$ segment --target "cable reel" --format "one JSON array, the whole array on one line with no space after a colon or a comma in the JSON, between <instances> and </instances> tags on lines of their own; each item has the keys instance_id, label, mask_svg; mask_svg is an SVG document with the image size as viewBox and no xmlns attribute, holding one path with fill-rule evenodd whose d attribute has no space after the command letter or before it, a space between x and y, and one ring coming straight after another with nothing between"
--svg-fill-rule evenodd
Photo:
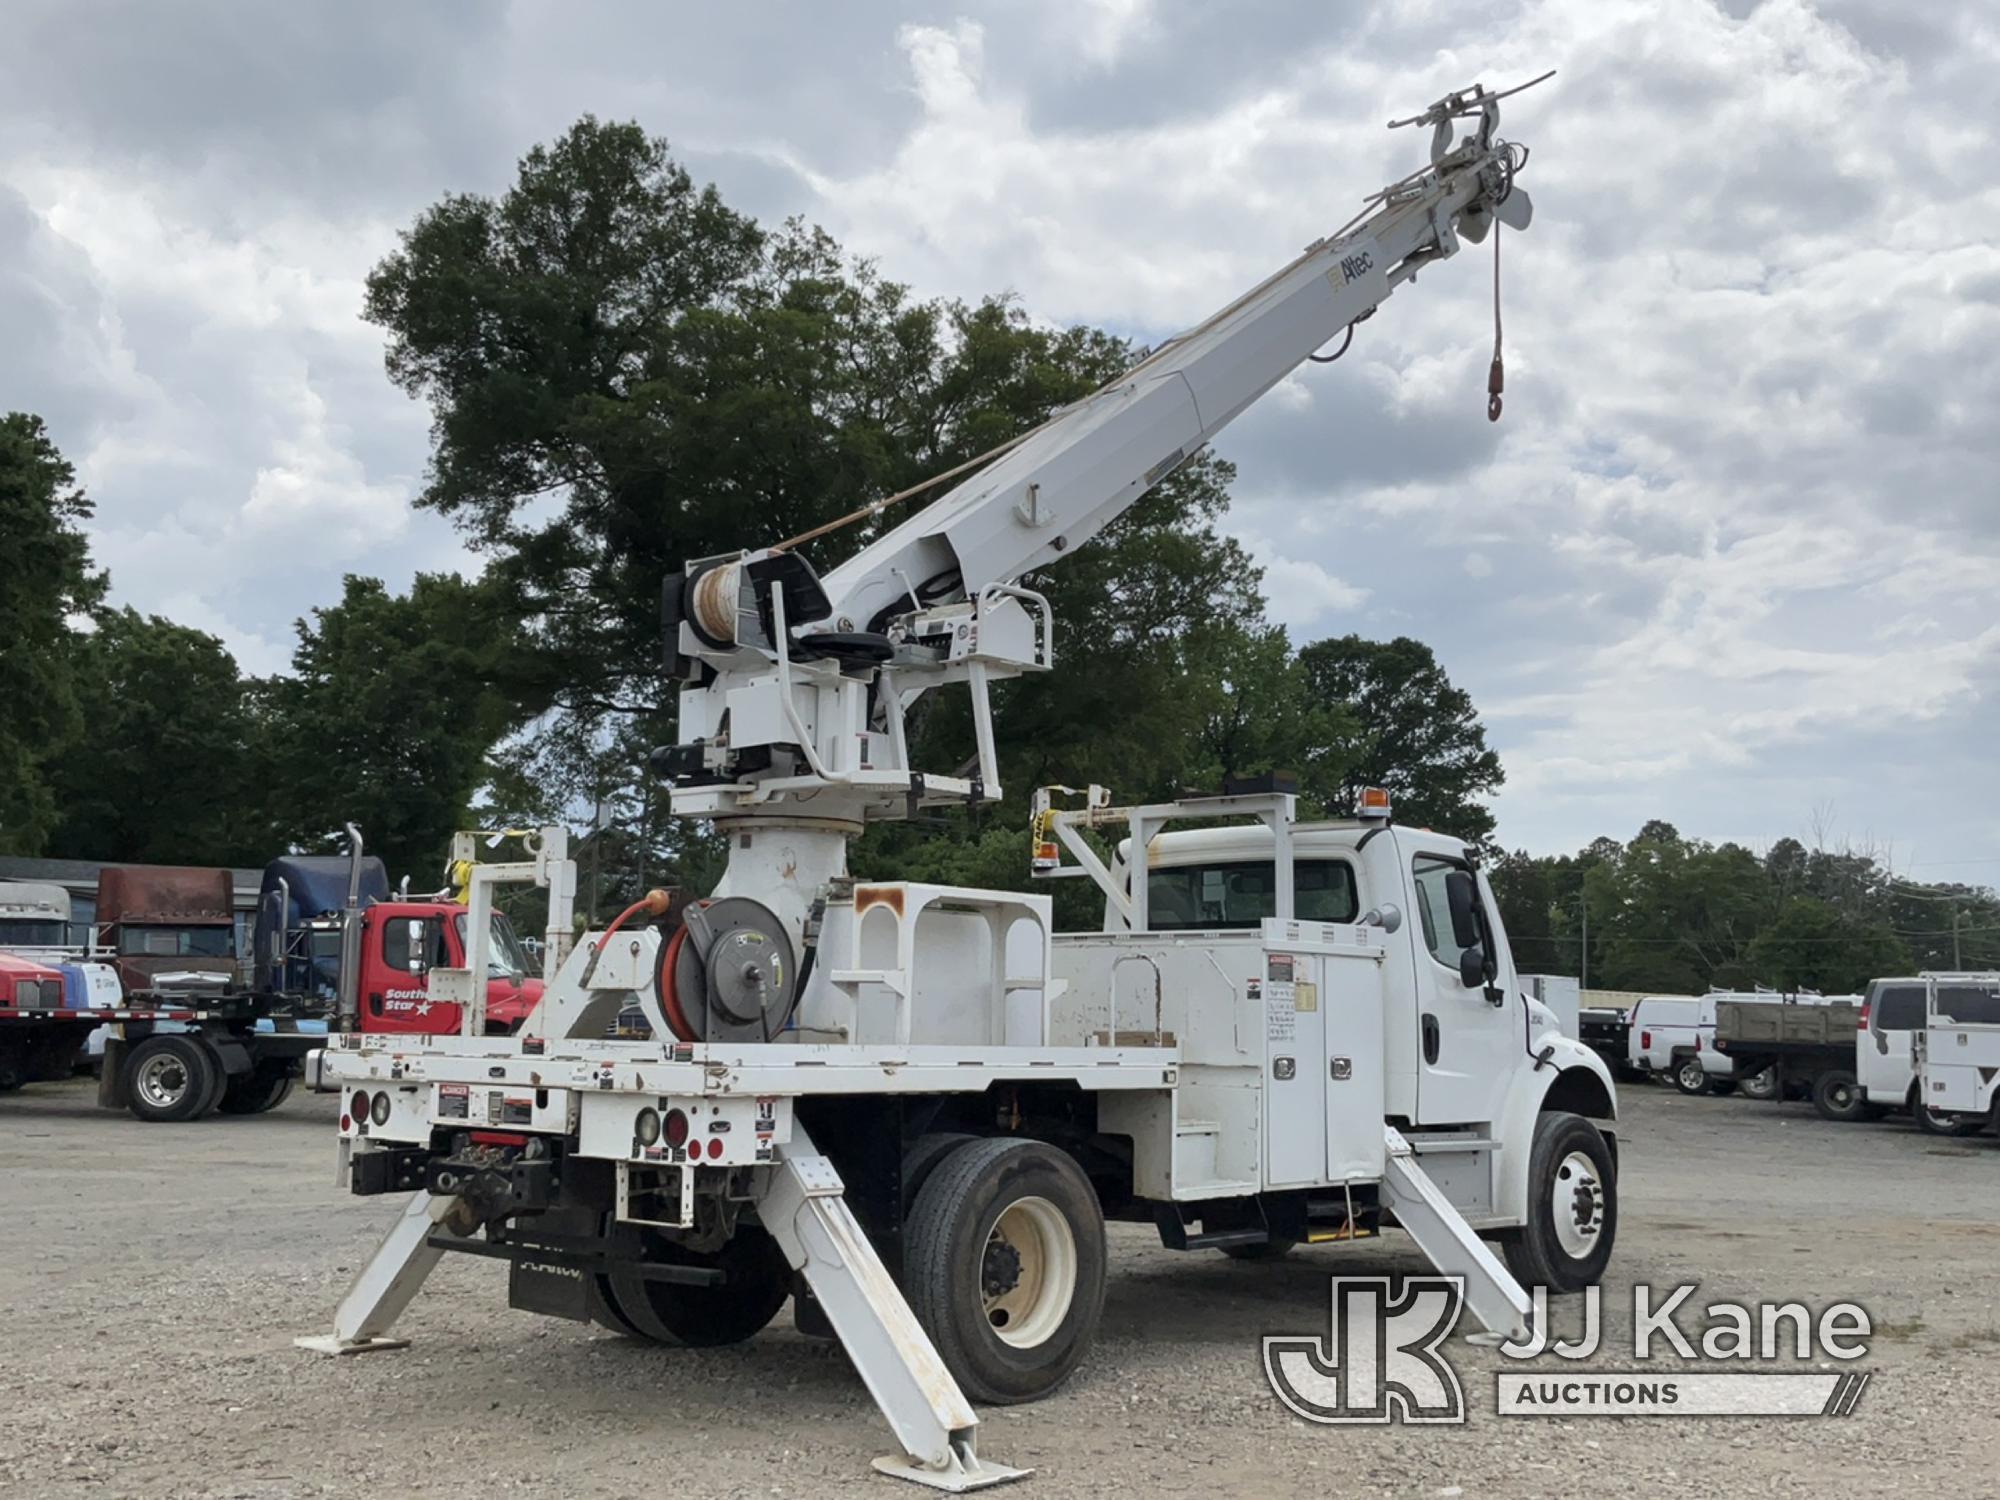
<instances>
[{"instance_id":1,"label":"cable reel","mask_svg":"<svg viewBox=\"0 0 2000 1500\"><path fill-rule=\"evenodd\" d=\"M662 950L656 984L664 1015L677 1038L686 1042L773 1041L790 1022L798 998L800 976L789 936L777 915L758 901L744 896L697 902L685 909L682 926Z\"/></svg>"}]
</instances>

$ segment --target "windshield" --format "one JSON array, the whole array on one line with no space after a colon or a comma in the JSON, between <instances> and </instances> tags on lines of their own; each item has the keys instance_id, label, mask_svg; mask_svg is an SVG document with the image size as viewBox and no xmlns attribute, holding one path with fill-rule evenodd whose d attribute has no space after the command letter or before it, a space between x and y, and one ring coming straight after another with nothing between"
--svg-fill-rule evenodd
<instances>
[{"instance_id":1,"label":"windshield","mask_svg":"<svg viewBox=\"0 0 2000 1500\"><path fill-rule=\"evenodd\" d=\"M24 918L0 919L0 948L17 947L59 946L67 943L67 924L62 921Z\"/></svg>"},{"instance_id":2,"label":"windshield","mask_svg":"<svg viewBox=\"0 0 2000 1500\"><path fill-rule=\"evenodd\" d=\"M496 912L491 915L487 961L490 975L519 981L529 976L531 968L519 941L506 915ZM467 916L462 913L454 918L461 946L465 948L468 930Z\"/></svg>"},{"instance_id":3,"label":"windshield","mask_svg":"<svg viewBox=\"0 0 2000 1500\"><path fill-rule=\"evenodd\" d=\"M1149 873L1147 924L1152 931L1241 929L1254 927L1276 914L1275 868L1269 860L1157 868ZM1343 861L1315 860L1294 863L1294 906L1297 919L1330 922L1351 922L1359 912L1352 869Z\"/></svg>"},{"instance_id":4,"label":"windshield","mask_svg":"<svg viewBox=\"0 0 2000 1500\"><path fill-rule=\"evenodd\" d=\"M189 926L143 925L126 923L118 929L118 952L130 956L196 958L228 958L233 956L233 926Z\"/></svg>"}]
</instances>

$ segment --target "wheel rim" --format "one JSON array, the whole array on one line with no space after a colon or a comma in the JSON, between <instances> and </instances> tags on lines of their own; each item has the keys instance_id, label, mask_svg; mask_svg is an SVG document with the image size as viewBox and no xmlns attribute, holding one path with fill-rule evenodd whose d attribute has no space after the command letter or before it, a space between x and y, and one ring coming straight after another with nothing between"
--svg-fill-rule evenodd
<instances>
[{"instance_id":1,"label":"wheel rim","mask_svg":"<svg viewBox=\"0 0 2000 1500\"><path fill-rule=\"evenodd\" d=\"M982 1306L988 1325L1002 1342L1019 1349L1044 1343L1060 1327L1072 1303L1077 1280L1078 1260L1075 1238L1065 1218L1052 1202L1040 1197L1024 1197L1005 1207L988 1233L981 1263Z\"/></svg>"},{"instance_id":2,"label":"wheel rim","mask_svg":"<svg viewBox=\"0 0 2000 1500\"><path fill-rule=\"evenodd\" d=\"M1767 1069L1752 1076L1743 1082L1744 1091L1755 1096L1762 1096L1772 1091L1775 1086L1775 1078L1773 1069Z\"/></svg>"},{"instance_id":3,"label":"wheel rim","mask_svg":"<svg viewBox=\"0 0 2000 1500\"><path fill-rule=\"evenodd\" d=\"M1851 1107L1854 1095L1853 1086L1845 1083L1836 1083L1828 1090L1829 1102L1834 1109L1844 1111Z\"/></svg>"},{"instance_id":4,"label":"wheel rim","mask_svg":"<svg viewBox=\"0 0 2000 1500\"><path fill-rule=\"evenodd\" d=\"M162 1052L144 1060L136 1071L134 1086L149 1105L159 1109L173 1108L184 1100L191 1082L189 1070L183 1060L171 1053Z\"/></svg>"},{"instance_id":5,"label":"wheel rim","mask_svg":"<svg viewBox=\"0 0 2000 1500\"><path fill-rule=\"evenodd\" d=\"M1691 1089L1699 1086L1705 1075L1701 1064L1695 1060L1690 1060L1682 1064L1681 1073L1681 1082L1683 1087Z\"/></svg>"},{"instance_id":6,"label":"wheel rim","mask_svg":"<svg viewBox=\"0 0 2000 1500\"><path fill-rule=\"evenodd\" d=\"M1552 1181L1551 1214L1557 1240L1567 1257L1580 1260L1589 1255L1603 1226L1605 1203L1603 1185L1596 1165L1586 1153L1576 1151L1568 1154L1559 1165Z\"/></svg>"}]
</instances>

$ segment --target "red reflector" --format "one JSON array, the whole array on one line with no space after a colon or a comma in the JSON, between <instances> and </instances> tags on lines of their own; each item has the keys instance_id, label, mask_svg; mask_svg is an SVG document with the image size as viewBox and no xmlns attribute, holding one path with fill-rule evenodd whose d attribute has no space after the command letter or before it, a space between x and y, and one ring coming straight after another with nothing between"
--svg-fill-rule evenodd
<instances>
[{"instance_id":1,"label":"red reflector","mask_svg":"<svg viewBox=\"0 0 2000 1500\"><path fill-rule=\"evenodd\" d=\"M341 1118L340 1123L340 1129L344 1131L352 1128L352 1121L350 1116L344 1114Z\"/></svg>"},{"instance_id":2,"label":"red reflector","mask_svg":"<svg viewBox=\"0 0 2000 1500\"><path fill-rule=\"evenodd\" d=\"M719 1136L708 1139L708 1154L711 1159L720 1157L723 1153L724 1145L723 1139Z\"/></svg>"},{"instance_id":3,"label":"red reflector","mask_svg":"<svg viewBox=\"0 0 2000 1500\"><path fill-rule=\"evenodd\" d=\"M686 1142L689 1131L689 1121L685 1113L678 1109L670 1109L665 1116L663 1124L663 1135L666 1142L670 1147L680 1147Z\"/></svg>"},{"instance_id":4,"label":"red reflector","mask_svg":"<svg viewBox=\"0 0 2000 1500\"><path fill-rule=\"evenodd\" d=\"M525 1133L485 1130L475 1130L470 1132L470 1139L476 1144L520 1147L527 1143L528 1137Z\"/></svg>"},{"instance_id":5,"label":"red reflector","mask_svg":"<svg viewBox=\"0 0 2000 1500\"><path fill-rule=\"evenodd\" d=\"M1871 1007L1864 1003L1858 1014L1857 1023L1857 1029L1866 1031L1869 1027Z\"/></svg>"}]
</instances>

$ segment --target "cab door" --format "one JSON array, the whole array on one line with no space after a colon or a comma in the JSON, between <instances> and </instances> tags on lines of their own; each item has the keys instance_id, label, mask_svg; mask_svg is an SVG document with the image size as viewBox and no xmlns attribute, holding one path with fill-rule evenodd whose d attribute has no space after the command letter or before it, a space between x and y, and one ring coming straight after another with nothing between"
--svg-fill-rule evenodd
<instances>
[{"instance_id":1,"label":"cab door","mask_svg":"<svg viewBox=\"0 0 2000 1500\"><path fill-rule=\"evenodd\" d=\"M1525 1007L1491 890L1454 841L1398 831L1413 911L1405 926L1412 949L1418 1028L1417 1124L1486 1124L1498 1118L1513 1075L1525 1051Z\"/></svg>"}]
</instances>

